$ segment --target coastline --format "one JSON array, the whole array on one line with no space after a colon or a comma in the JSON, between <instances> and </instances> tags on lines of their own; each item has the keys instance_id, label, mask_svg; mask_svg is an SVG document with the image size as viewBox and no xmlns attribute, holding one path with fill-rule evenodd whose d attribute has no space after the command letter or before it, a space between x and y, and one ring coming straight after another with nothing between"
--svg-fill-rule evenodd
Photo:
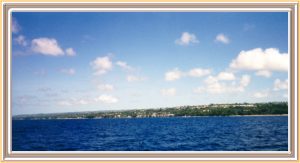
<instances>
[{"instance_id":1,"label":"coastline","mask_svg":"<svg viewBox=\"0 0 300 163\"><path fill-rule=\"evenodd\" d=\"M34 120L69 119L103 119L110 118L108 119L129 118L157 118L180 117L206 117L229 116L288 116L288 106L287 102L273 102L271 103L245 103L223 104L197 105L191 105L174 107L166 108L142 109L125 110L115 111L110 111L78 112L55 113L39 114L34 114L20 115L12 116L12 119L17 120Z\"/></svg>"},{"instance_id":2,"label":"coastline","mask_svg":"<svg viewBox=\"0 0 300 163\"><path fill-rule=\"evenodd\" d=\"M88 120L97 119L133 119L150 118L185 118L202 117L257 117L255 116L261 117L266 116L264 117L279 116L288 116L288 114L259 114L255 115L225 115L227 116L222 115L202 116L178 116L160 117L129 117L111 118L62 118L44 119L26 119L12 119L15 120L85 120L90 119Z\"/></svg>"},{"instance_id":3,"label":"coastline","mask_svg":"<svg viewBox=\"0 0 300 163\"><path fill-rule=\"evenodd\" d=\"M256 115L228 115L231 116L288 116L288 114L258 114Z\"/></svg>"}]
</instances>

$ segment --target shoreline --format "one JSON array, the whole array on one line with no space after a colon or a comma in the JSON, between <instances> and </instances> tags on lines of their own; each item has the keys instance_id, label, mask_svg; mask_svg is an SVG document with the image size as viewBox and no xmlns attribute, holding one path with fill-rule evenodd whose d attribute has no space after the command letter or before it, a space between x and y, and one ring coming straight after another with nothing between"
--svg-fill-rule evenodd
<instances>
[{"instance_id":1,"label":"shoreline","mask_svg":"<svg viewBox=\"0 0 300 163\"><path fill-rule=\"evenodd\" d=\"M228 115L231 116L288 116L288 114L269 114L261 115L263 114L259 114L255 115Z\"/></svg>"},{"instance_id":2,"label":"shoreline","mask_svg":"<svg viewBox=\"0 0 300 163\"><path fill-rule=\"evenodd\" d=\"M44 119L11 119L14 120L82 120L91 119L89 120L98 119L133 119L150 118L185 118L202 117L253 117L257 116L260 117L264 116L268 117L275 116L288 116L288 114L258 114L256 115L223 115L203 116L179 116L161 117L134 117L128 118L130 117L111 118L62 118Z\"/></svg>"}]
</instances>

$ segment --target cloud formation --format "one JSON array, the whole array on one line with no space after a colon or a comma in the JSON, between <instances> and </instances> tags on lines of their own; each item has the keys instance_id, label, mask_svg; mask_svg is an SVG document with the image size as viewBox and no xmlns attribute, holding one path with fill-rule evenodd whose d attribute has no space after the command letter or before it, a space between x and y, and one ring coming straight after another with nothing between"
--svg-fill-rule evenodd
<instances>
[{"instance_id":1,"label":"cloud formation","mask_svg":"<svg viewBox=\"0 0 300 163\"><path fill-rule=\"evenodd\" d=\"M195 69L191 69L188 73L189 76L194 77L202 77L210 74L211 72L211 70L209 69L193 68Z\"/></svg>"},{"instance_id":2,"label":"cloud formation","mask_svg":"<svg viewBox=\"0 0 300 163\"><path fill-rule=\"evenodd\" d=\"M67 100L62 100L58 101L58 102L57 104L61 106L71 106L86 105L91 103L91 102L87 100L83 99L72 98Z\"/></svg>"},{"instance_id":3,"label":"cloud formation","mask_svg":"<svg viewBox=\"0 0 300 163\"><path fill-rule=\"evenodd\" d=\"M95 70L94 75L101 75L105 74L110 70L111 70L113 66L111 61L109 57L107 56L103 56L105 57L97 57L94 61L93 60L90 64L94 70Z\"/></svg>"},{"instance_id":4,"label":"cloud formation","mask_svg":"<svg viewBox=\"0 0 300 163\"><path fill-rule=\"evenodd\" d=\"M147 78L138 76L132 75L128 75L126 78L128 82L137 82L147 80L145 79Z\"/></svg>"},{"instance_id":5,"label":"cloud formation","mask_svg":"<svg viewBox=\"0 0 300 163\"><path fill-rule=\"evenodd\" d=\"M118 98L115 97L110 95L104 95L106 94L102 95L96 98L95 100L98 102L98 101L106 104L110 104L117 103L119 101Z\"/></svg>"},{"instance_id":6,"label":"cloud formation","mask_svg":"<svg viewBox=\"0 0 300 163\"><path fill-rule=\"evenodd\" d=\"M23 46L23 47L27 46L28 43L27 42L25 38L25 36L21 35L20 35L14 39L17 44Z\"/></svg>"},{"instance_id":7,"label":"cloud formation","mask_svg":"<svg viewBox=\"0 0 300 163\"><path fill-rule=\"evenodd\" d=\"M263 98L268 97L269 93L268 95L268 92L264 91L260 92L255 92L253 96L256 98Z\"/></svg>"},{"instance_id":8,"label":"cloud formation","mask_svg":"<svg viewBox=\"0 0 300 163\"><path fill-rule=\"evenodd\" d=\"M174 88L171 88L167 89L161 89L161 94L164 96L175 96L176 94L176 89Z\"/></svg>"},{"instance_id":9,"label":"cloud formation","mask_svg":"<svg viewBox=\"0 0 300 163\"><path fill-rule=\"evenodd\" d=\"M72 48L67 48L65 51L67 56L76 56L76 53L74 49Z\"/></svg>"},{"instance_id":10,"label":"cloud formation","mask_svg":"<svg viewBox=\"0 0 300 163\"><path fill-rule=\"evenodd\" d=\"M118 102L118 98L115 97L110 95L103 94L93 99L76 98L72 98L61 100L60 100L56 103L61 106L74 106L83 105L94 104L98 102L106 104L111 104L116 103Z\"/></svg>"},{"instance_id":11,"label":"cloud formation","mask_svg":"<svg viewBox=\"0 0 300 163\"><path fill-rule=\"evenodd\" d=\"M257 71L256 74L258 76L260 76L268 78L272 76L272 73L270 71L266 70L259 70L261 71Z\"/></svg>"},{"instance_id":12,"label":"cloud formation","mask_svg":"<svg viewBox=\"0 0 300 163\"><path fill-rule=\"evenodd\" d=\"M210 73L211 75L211 71L210 69L194 68L186 72L181 71L177 68L173 68L175 69L169 71L165 73L165 80L168 81L174 81L179 79L183 77L193 77L198 78L209 75Z\"/></svg>"},{"instance_id":13,"label":"cloud formation","mask_svg":"<svg viewBox=\"0 0 300 163\"><path fill-rule=\"evenodd\" d=\"M58 105L63 106L71 106L74 104L67 100L61 100L63 101L59 101L58 104Z\"/></svg>"},{"instance_id":14,"label":"cloud formation","mask_svg":"<svg viewBox=\"0 0 300 163\"><path fill-rule=\"evenodd\" d=\"M117 61L116 64L117 65L123 69L123 70L128 71L133 71L134 69L134 68L130 66L125 62L121 61Z\"/></svg>"},{"instance_id":15,"label":"cloud formation","mask_svg":"<svg viewBox=\"0 0 300 163\"><path fill-rule=\"evenodd\" d=\"M229 38L223 34L221 33L217 35L215 39L216 42L220 42L225 44L229 44L230 42Z\"/></svg>"},{"instance_id":16,"label":"cloud formation","mask_svg":"<svg viewBox=\"0 0 300 163\"><path fill-rule=\"evenodd\" d=\"M199 43L199 42L195 34L190 33L186 32L183 32L180 38L175 40L175 43L179 45L186 46L192 44L194 44Z\"/></svg>"},{"instance_id":17,"label":"cloud formation","mask_svg":"<svg viewBox=\"0 0 300 163\"><path fill-rule=\"evenodd\" d=\"M113 91L114 90L114 86L110 84L101 84L97 86L98 89L104 91Z\"/></svg>"},{"instance_id":18,"label":"cloud formation","mask_svg":"<svg viewBox=\"0 0 300 163\"><path fill-rule=\"evenodd\" d=\"M275 71L287 72L289 67L289 58L287 53L280 53L278 49L273 48L269 48L264 50L260 48L250 50L246 51L241 51L236 59L232 60L231 65L230 63L230 68L240 70L249 70L258 71L257 73L261 75L263 74L266 76L270 75L266 73L267 70L268 72Z\"/></svg>"},{"instance_id":19,"label":"cloud formation","mask_svg":"<svg viewBox=\"0 0 300 163\"><path fill-rule=\"evenodd\" d=\"M43 37L45 38L41 38L33 39L31 43L31 48L33 52L38 53L43 55L52 56L60 56L64 55L64 52L60 46L59 47L57 40L53 38L49 38Z\"/></svg>"},{"instance_id":20,"label":"cloud formation","mask_svg":"<svg viewBox=\"0 0 300 163\"><path fill-rule=\"evenodd\" d=\"M219 81L220 80L235 80L235 75L233 73L229 72L220 72L217 77Z\"/></svg>"},{"instance_id":21,"label":"cloud formation","mask_svg":"<svg viewBox=\"0 0 300 163\"><path fill-rule=\"evenodd\" d=\"M276 91L283 90L287 90L288 88L288 79L287 79L283 81L279 80L281 79L276 79L274 82L274 86L273 90Z\"/></svg>"},{"instance_id":22,"label":"cloud formation","mask_svg":"<svg viewBox=\"0 0 300 163\"><path fill-rule=\"evenodd\" d=\"M13 16L12 18L11 27L12 33L16 34L17 33L21 30L21 28L17 21Z\"/></svg>"},{"instance_id":23,"label":"cloud formation","mask_svg":"<svg viewBox=\"0 0 300 163\"><path fill-rule=\"evenodd\" d=\"M248 75L243 75L240 80L240 87L244 88L245 87L249 85L251 81L251 77Z\"/></svg>"},{"instance_id":24,"label":"cloud formation","mask_svg":"<svg viewBox=\"0 0 300 163\"><path fill-rule=\"evenodd\" d=\"M68 48L64 51L58 43L58 42L56 39L52 38L43 37L41 38L37 38L32 40L31 43L31 50L36 53L48 56L65 56L63 55L70 56L75 56L76 54L75 50L72 48ZM27 43L24 36L23 37L22 35L17 38L16 39L16 40L18 44L23 44L24 47L25 45L26 47ZM26 46L25 44L26 42Z\"/></svg>"},{"instance_id":25,"label":"cloud formation","mask_svg":"<svg viewBox=\"0 0 300 163\"><path fill-rule=\"evenodd\" d=\"M195 93L204 93L217 94L228 93L239 92L243 92L245 88L246 87L248 86L251 80L251 77L248 75L243 75L239 80L239 82L238 83L234 81L229 83L227 79L227 82L222 81L218 76L214 77L215 76L209 76L205 79L204 84L205 82L205 86L199 87L195 89L194 90Z\"/></svg>"},{"instance_id":26,"label":"cloud formation","mask_svg":"<svg viewBox=\"0 0 300 163\"><path fill-rule=\"evenodd\" d=\"M16 105L22 106L22 107L26 105L28 106L29 105L36 105L38 101L39 101L37 96L29 95L22 95L14 97L14 100L12 102Z\"/></svg>"},{"instance_id":27,"label":"cloud formation","mask_svg":"<svg viewBox=\"0 0 300 163\"><path fill-rule=\"evenodd\" d=\"M178 68L176 68L172 70L165 73L165 80L168 81L172 81L177 80L181 78L183 74Z\"/></svg>"}]
</instances>

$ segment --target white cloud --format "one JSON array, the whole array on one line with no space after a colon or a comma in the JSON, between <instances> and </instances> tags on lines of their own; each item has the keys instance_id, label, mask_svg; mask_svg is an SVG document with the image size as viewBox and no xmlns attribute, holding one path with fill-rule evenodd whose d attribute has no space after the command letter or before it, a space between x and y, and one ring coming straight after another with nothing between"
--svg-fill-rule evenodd
<instances>
[{"instance_id":1,"label":"white cloud","mask_svg":"<svg viewBox=\"0 0 300 163\"><path fill-rule=\"evenodd\" d=\"M121 61L117 61L116 64L124 70L129 71L135 70L132 68L134 67L129 66L126 62Z\"/></svg>"},{"instance_id":2,"label":"white cloud","mask_svg":"<svg viewBox=\"0 0 300 163\"><path fill-rule=\"evenodd\" d=\"M133 73L132 72L136 70L131 66L126 63L127 62L121 61L117 61L116 64L118 66L123 70L129 72ZM146 80L146 78L141 76L135 75L127 75L126 78L127 81L130 82L137 82Z\"/></svg>"},{"instance_id":3,"label":"white cloud","mask_svg":"<svg viewBox=\"0 0 300 163\"><path fill-rule=\"evenodd\" d=\"M195 93L204 93L206 92L212 94L230 93L237 92L243 92L246 86L247 87L249 84L251 79L249 75L244 75L239 79L239 83L238 84L234 81L229 83L228 80L223 80L228 78L219 78L218 76L214 77L215 76L209 76L204 80L205 86L199 87L195 89L194 90ZM225 81L227 82L224 82Z\"/></svg>"},{"instance_id":4,"label":"white cloud","mask_svg":"<svg viewBox=\"0 0 300 163\"><path fill-rule=\"evenodd\" d=\"M89 102L83 99L82 99L78 101L79 104L84 105L89 104Z\"/></svg>"},{"instance_id":5,"label":"white cloud","mask_svg":"<svg viewBox=\"0 0 300 163\"><path fill-rule=\"evenodd\" d=\"M74 75L76 73L75 69L71 68L67 69L61 69L60 72L68 75Z\"/></svg>"},{"instance_id":6,"label":"white cloud","mask_svg":"<svg viewBox=\"0 0 300 163\"><path fill-rule=\"evenodd\" d=\"M97 88L103 91L113 91L114 90L114 86L110 84L101 84L97 86Z\"/></svg>"},{"instance_id":7,"label":"white cloud","mask_svg":"<svg viewBox=\"0 0 300 163\"><path fill-rule=\"evenodd\" d=\"M217 77L219 81L220 80L235 80L235 75L233 73L229 72L220 72Z\"/></svg>"},{"instance_id":8,"label":"white cloud","mask_svg":"<svg viewBox=\"0 0 300 163\"><path fill-rule=\"evenodd\" d=\"M64 52L58 44L56 40L57 39L49 38L36 38L38 39L33 39L31 43L31 47L32 51L45 55L54 56L59 56L64 55Z\"/></svg>"},{"instance_id":9,"label":"white cloud","mask_svg":"<svg viewBox=\"0 0 300 163\"><path fill-rule=\"evenodd\" d=\"M17 21L13 16L12 18L12 22L11 27L12 33L16 34L17 33L21 30L21 28Z\"/></svg>"},{"instance_id":10,"label":"white cloud","mask_svg":"<svg viewBox=\"0 0 300 163\"><path fill-rule=\"evenodd\" d=\"M92 102L84 99L71 98L67 100L63 100L59 101L58 102L57 104L61 106L75 106L82 105L86 105L91 103Z\"/></svg>"},{"instance_id":11,"label":"white cloud","mask_svg":"<svg viewBox=\"0 0 300 163\"><path fill-rule=\"evenodd\" d=\"M276 91L283 90L287 90L288 88L288 79L284 80L286 81L281 81L280 79L276 79L274 82L274 86L273 90Z\"/></svg>"},{"instance_id":12,"label":"white cloud","mask_svg":"<svg viewBox=\"0 0 300 163\"><path fill-rule=\"evenodd\" d=\"M249 85L251 81L251 77L248 75L243 75L240 81L240 85L241 87L245 87Z\"/></svg>"},{"instance_id":13,"label":"white cloud","mask_svg":"<svg viewBox=\"0 0 300 163\"><path fill-rule=\"evenodd\" d=\"M27 46L27 42L25 38L25 36L21 35L20 35L14 39L18 45L25 46L23 47Z\"/></svg>"},{"instance_id":14,"label":"white cloud","mask_svg":"<svg viewBox=\"0 0 300 163\"><path fill-rule=\"evenodd\" d=\"M219 81L218 80L216 77L212 76L209 76L203 81L207 84L211 84Z\"/></svg>"},{"instance_id":15,"label":"white cloud","mask_svg":"<svg viewBox=\"0 0 300 163\"><path fill-rule=\"evenodd\" d=\"M202 77L210 74L211 72L211 70L209 69L193 68L195 69L191 69L188 73L189 76L194 77Z\"/></svg>"},{"instance_id":16,"label":"white cloud","mask_svg":"<svg viewBox=\"0 0 300 163\"><path fill-rule=\"evenodd\" d=\"M73 105L70 101L64 100L63 101L59 101L58 104L58 105L65 106L72 106Z\"/></svg>"},{"instance_id":17,"label":"white cloud","mask_svg":"<svg viewBox=\"0 0 300 163\"><path fill-rule=\"evenodd\" d=\"M127 79L128 82L134 82L143 81L146 79L143 77L132 75L128 75L126 79Z\"/></svg>"},{"instance_id":18,"label":"white cloud","mask_svg":"<svg viewBox=\"0 0 300 163\"><path fill-rule=\"evenodd\" d=\"M106 94L102 95L96 98L95 100L100 102L108 104L117 103L118 102L118 98L115 97L110 95L104 95Z\"/></svg>"},{"instance_id":19,"label":"white cloud","mask_svg":"<svg viewBox=\"0 0 300 163\"><path fill-rule=\"evenodd\" d=\"M193 92L195 93L202 94L200 93L205 93L206 89L203 87L198 87L196 88L195 88Z\"/></svg>"},{"instance_id":20,"label":"white cloud","mask_svg":"<svg viewBox=\"0 0 300 163\"><path fill-rule=\"evenodd\" d=\"M272 73L270 71L264 70L259 70L261 71L257 71L256 74L258 76L262 76L267 78L271 77Z\"/></svg>"},{"instance_id":21,"label":"white cloud","mask_svg":"<svg viewBox=\"0 0 300 163\"><path fill-rule=\"evenodd\" d=\"M215 39L216 42L220 42L226 44L228 44L230 41L228 37L221 33L222 34L218 34Z\"/></svg>"},{"instance_id":22,"label":"white cloud","mask_svg":"<svg viewBox=\"0 0 300 163\"><path fill-rule=\"evenodd\" d=\"M75 56L76 54L75 50L72 48L67 48L65 51L67 56Z\"/></svg>"},{"instance_id":23,"label":"white cloud","mask_svg":"<svg viewBox=\"0 0 300 163\"><path fill-rule=\"evenodd\" d=\"M161 90L161 94L164 96L175 96L176 94L176 89L174 88L170 88L168 89L163 89Z\"/></svg>"},{"instance_id":24,"label":"white cloud","mask_svg":"<svg viewBox=\"0 0 300 163\"><path fill-rule=\"evenodd\" d=\"M287 53L280 53L278 49L272 48L270 48L263 50L261 48L257 48L247 51L241 51L236 59L233 60L230 65L230 68L237 69L245 70L264 71L281 71L285 72L288 71L289 65L289 58Z\"/></svg>"},{"instance_id":25,"label":"white cloud","mask_svg":"<svg viewBox=\"0 0 300 163\"><path fill-rule=\"evenodd\" d=\"M254 96L256 98L264 98L268 96L268 92L264 91L265 92L258 92L254 93L253 97Z\"/></svg>"},{"instance_id":26,"label":"white cloud","mask_svg":"<svg viewBox=\"0 0 300 163\"><path fill-rule=\"evenodd\" d=\"M103 94L93 99L74 98L71 98L63 100L58 101L57 104L61 106L75 106L82 105L95 104L95 102L99 102L107 104L111 104L116 103L119 101L118 98L114 97L115 96L107 95Z\"/></svg>"},{"instance_id":27,"label":"white cloud","mask_svg":"<svg viewBox=\"0 0 300 163\"><path fill-rule=\"evenodd\" d=\"M107 56L103 57L99 57L95 59L95 60L90 63L90 64L95 71L94 75L100 75L105 74L110 70L112 69L112 63L109 57Z\"/></svg>"},{"instance_id":28,"label":"white cloud","mask_svg":"<svg viewBox=\"0 0 300 163\"><path fill-rule=\"evenodd\" d=\"M223 84L219 83L218 79L216 77L212 76L208 76L204 81L205 85L206 83L205 87L199 87L194 90L195 93L202 93L206 92L210 93L215 94L221 93L225 91L223 87Z\"/></svg>"},{"instance_id":29,"label":"white cloud","mask_svg":"<svg viewBox=\"0 0 300 163\"><path fill-rule=\"evenodd\" d=\"M180 78L189 76L190 77L197 77L197 78L209 75L211 72L211 70L210 69L194 68L186 72L181 71L177 68L173 68L175 69L169 71L165 73L165 80L168 81L174 81L180 79Z\"/></svg>"},{"instance_id":30,"label":"white cloud","mask_svg":"<svg viewBox=\"0 0 300 163\"><path fill-rule=\"evenodd\" d=\"M176 40L175 41L176 44L181 45L185 45L183 46L189 45L195 43L193 44L198 43L199 43L198 39L197 38L194 34L186 32L183 32L180 38Z\"/></svg>"},{"instance_id":31,"label":"white cloud","mask_svg":"<svg viewBox=\"0 0 300 163\"><path fill-rule=\"evenodd\" d=\"M172 81L177 80L181 78L183 74L178 68L176 68L172 70L165 73L165 80L168 81Z\"/></svg>"},{"instance_id":32,"label":"white cloud","mask_svg":"<svg viewBox=\"0 0 300 163\"><path fill-rule=\"evenodd\" d=\"M13 102L14 104L22 106L27 105L36 105L38 101L39 101L37 96L29 95L22 95L14 97Z\"/></svg>"},{"instance_id":33,"label":"white cloud","mask_svg":"<svg viewBox=\"0 0 300 163\"><path fill-rule=\"evenodd\" d=\"M204 82L207 84L209 84L217 82L221 80L222 82L222 80L227 81L235 80L236 78L234 74L230 72L221 72L216 76L209 76L206 78Z\"/></svg>"},{"instance_id":34,"label":"white cloud","mask_svg":"<svg viewBox=\"0 0 300 163\"><path fill-rule=\"evenodd\" d=\"M209 93L214 94L218 94L226 92L226 88L227 89L229 88L223 83L218 82L214 82L209 84L206 86L206 91Z\"/></svg>"}]
</instances>

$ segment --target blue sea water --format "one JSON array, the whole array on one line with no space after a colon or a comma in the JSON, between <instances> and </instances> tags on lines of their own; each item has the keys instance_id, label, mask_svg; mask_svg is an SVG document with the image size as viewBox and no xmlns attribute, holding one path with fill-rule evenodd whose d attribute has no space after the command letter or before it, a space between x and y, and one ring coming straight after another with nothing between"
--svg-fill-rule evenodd
<instances>
[{"instance_id":1,"label":"blue sea water","mask_svg":"<svg viewBox=\"0 0 300 163\"><path fill-rule=\"evenodd\" d=\"M235 117L197 117L151 118L123 119L89 119L67 120L13 120L12 127L12 150L15 151L288 151L288 116L237 116Z\"/></svg>"}]
</instances>

